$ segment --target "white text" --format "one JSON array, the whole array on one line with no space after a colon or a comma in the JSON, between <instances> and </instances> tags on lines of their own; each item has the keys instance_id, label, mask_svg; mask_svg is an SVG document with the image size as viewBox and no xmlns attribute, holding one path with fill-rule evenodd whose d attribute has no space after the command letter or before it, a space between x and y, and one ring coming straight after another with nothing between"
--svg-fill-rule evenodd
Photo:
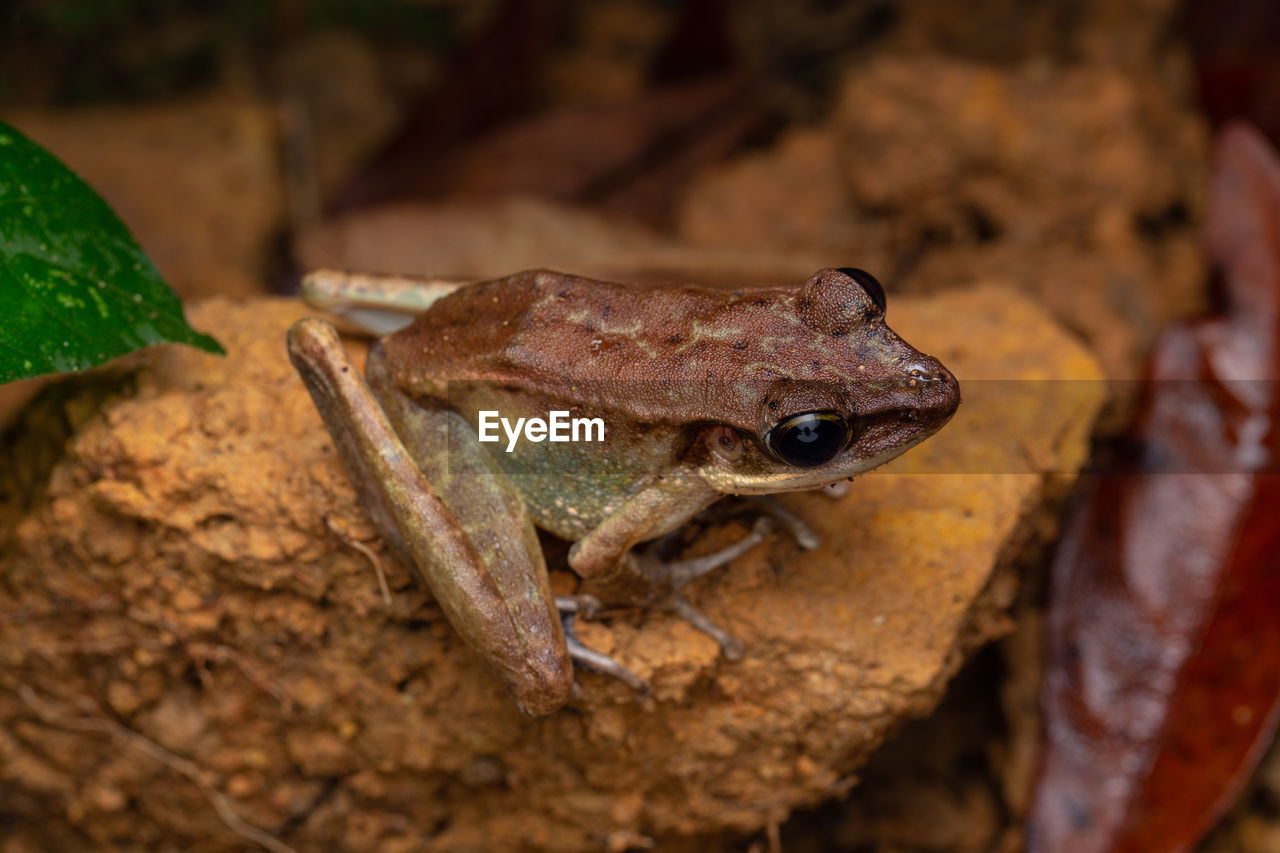
<instances>
[{"instance_id":1,"label":"white text","mask_svg":"<svg viewBox=\"0 0 1280 853\"><path fill-rule=\"evenodd\" d=\"M603 441L605 433L604 421L600 418L570 418L570 412L563 410L550 411L547 419L518 417L514 424L495 410L481 410L478 414L478 437L480 442L497 442L501 440L497 430L500 425L508 440L506 452L513 452L522 431L526 440L537 443L546 440L553 442Z\"/></svg>"}]
</instances>

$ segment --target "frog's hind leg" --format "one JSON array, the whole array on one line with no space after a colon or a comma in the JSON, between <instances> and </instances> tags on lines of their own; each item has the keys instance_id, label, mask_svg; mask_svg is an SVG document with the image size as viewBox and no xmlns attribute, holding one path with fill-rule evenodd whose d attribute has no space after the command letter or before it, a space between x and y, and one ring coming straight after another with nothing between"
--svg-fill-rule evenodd
<instances>
[{"instance_id":1,"label":"frog's hind leg","mask_svg":"<svg viewBox=\"0 0 1280 853\"><path fill-rule=\"evenodd\" d=\"M745 652L741 641L724 631L690 603L682 594L682 589L692 581L735 559L763 542L774 526L770 516L760 516L747 535L714 553L695 558L664 563L663 567L671 579L673 594L665 604L666 609L683 619L695 628L709 635L718 642L726 659L739 661Z\"/></svg>"},{"instance_id":2,"label":"frog's hind leg","mask_svg":"<svg viewBox=\"0 0 1280 853\"><path fill-rule=\"evenodd\" d=\"M573 626L579 613L590 619L603 605L594 596L586 595L556 597L556 604L559 611L570 656L577 665L616 678L626 684L636 693L647 695L651 689L647 681L633 673L616 660L583 644L577 636Z\"/></svg>"},{"instance_id":3,"label":"frog's hind leg","mask_svg":"<svg viewBox=\"0 0 1280 853\"><path fill-rule=\"evenodd\" d=\"M368 383L360 377L331 325L314 317L298 321L289 331L289 354L320 411L365 507L392 549L416 569L457 632L504 681L520 708L531 715L549 714L568 701L573 689L572 666L548 583L543 555L527 509L487 452L475 440L448 442L449 435L464 436L469 424L454 412L408 398L397 390L376 347L368 359Z\"/></svg>"}]
</instances>

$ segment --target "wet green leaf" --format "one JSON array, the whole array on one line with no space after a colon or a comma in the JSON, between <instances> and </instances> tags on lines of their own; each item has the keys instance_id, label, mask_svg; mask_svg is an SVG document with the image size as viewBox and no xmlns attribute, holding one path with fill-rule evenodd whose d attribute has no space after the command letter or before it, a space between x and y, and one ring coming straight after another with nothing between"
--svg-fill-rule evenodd
<instances>
[{"instance_id":1,"label":"wet green leaf","mask_svg":"<svg viewBox=\"0 0 1280 853\"><path fill-rule=\"evenodd\" d=\"M164 342L185 343L216 354L225 352L213 338L190 329L184 318L180 301L113 211L87 184L45 150L0 121L0 383L55 372L82 370L143 347Z\"/></svg>"}]
</instances>

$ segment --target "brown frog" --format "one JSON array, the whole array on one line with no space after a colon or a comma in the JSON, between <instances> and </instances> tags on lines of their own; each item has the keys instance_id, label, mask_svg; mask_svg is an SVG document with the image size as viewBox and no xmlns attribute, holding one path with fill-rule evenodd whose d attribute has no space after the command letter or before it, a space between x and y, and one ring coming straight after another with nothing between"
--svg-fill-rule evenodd
<instances>
[{"instance_id":1,"label":"brown frog","mask_svg":"<svg viewBox=\"0 0 1280 853\"><path fill-rule=\"evenodd\" d=\"M729 658L741 654L741 646L682 598L681 587L762 540L767 524L710 558L665 562L645 543L670 533L724 495L761 495L822 487L875 468L939 430L961 401L957 381L937 360L912 348L886 326L884 289L862 270L827 268L800 285L730 292L686 286L640 288L537 270L470 285L324 272L311 274L305 287L313 303L366 312L369 295L390 292L420 312L411 324L373 344L362 380L328 322L304 318L289 331L289 354L319 408L367 510L393 551L419 572L451 623L507 685L517 705L528 714L549 714L569 700L573 690L573 660L644 686L614 661L579 644L561 619L596 600L590 596L553 598L535 525L573 542L568 564L603 603L664 607L718 638ZM574 424L587 426L573 441Z\"/></svg>"}]
</instances>

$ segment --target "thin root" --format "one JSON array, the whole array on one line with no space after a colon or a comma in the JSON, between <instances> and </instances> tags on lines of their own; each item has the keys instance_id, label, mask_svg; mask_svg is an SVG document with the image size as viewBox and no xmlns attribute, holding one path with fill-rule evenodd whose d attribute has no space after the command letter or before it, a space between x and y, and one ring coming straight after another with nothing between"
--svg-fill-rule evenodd
<instances>
[{"instance_id":1,"label":"thin root","mask_svg":"<svg viewBox=\"0 0 1280 853\"><path fill-rule=\"evenodd\" d=\"M350 537L334 525L331 517L325 515L325 521L330 530L343 541L343 543L364 555L372 564L376 574L384 601L387 607L391 608L393 604L392 598L381 559L377 553L363 543Z\"/></svg>"},{"instance_id":2,"label":"thin root","mask_svg":"<svg viewBox=\"0 0 1280 853\"><path fill-rule=\"evenodd\" d=\"M233 832L241 837L275 853L298 853L295 849L264 830L247 822L237 814L228 798L205 780L204 775L196 764L171 752L160 745L127 727L109 720L92 717L66 717L55 711L27 685L21 685L18 690L19 696L45 723L65 729L106 734L141 752L189 779L210 802L221 821Z\"/></svg>"}]
</instances>

